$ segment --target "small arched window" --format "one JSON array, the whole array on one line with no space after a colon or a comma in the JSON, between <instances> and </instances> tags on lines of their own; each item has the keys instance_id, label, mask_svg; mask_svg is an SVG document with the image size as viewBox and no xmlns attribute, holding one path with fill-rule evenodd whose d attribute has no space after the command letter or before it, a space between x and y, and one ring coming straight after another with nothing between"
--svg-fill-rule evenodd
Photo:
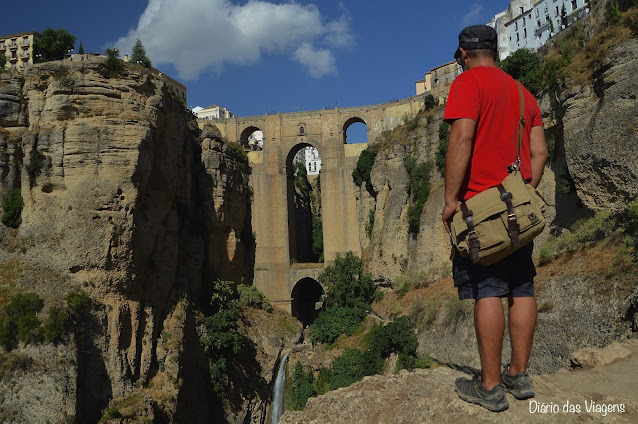
<instances>
[{"instance_id":1,"label":"small arched window","mask_svg":"<svg viewBox=\"0 0 638 424\"><path fill-rule=\"evenodd\" d=\"M305 130L304 126L300 126L299 129L299 133L300 135L304 135L305 134Z\"/></svg>"}]
</instances>

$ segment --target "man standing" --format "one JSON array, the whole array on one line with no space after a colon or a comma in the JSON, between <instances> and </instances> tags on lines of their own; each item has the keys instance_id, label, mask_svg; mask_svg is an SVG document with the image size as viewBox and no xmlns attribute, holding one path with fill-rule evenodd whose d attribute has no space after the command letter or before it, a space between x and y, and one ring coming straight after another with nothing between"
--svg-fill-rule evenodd
<instances>
[{"instance_id":1,"label":"man standing","mask_svg":"<svg viewBox=\"0 0 638 424\"><path fill-rule=\"evenodd\" d=\"M459 35L459 46L454 56L464 72L456 78L451 87L444 118L451 126L446 157L445 186L445 205L442 216L445 228L449 233L449 221L462 200L466 200L488 188L498 185L507 175L507 167L516 160L519 113L519 92L514 79L494 65L497 55L497 35L493 28L481 24L463 29ZM532 243L487 268L475 265L453 252L453 275L460 299L475 299L474 322L482 370L481 376L472 380L460 376L455 382L455 390L461 399L478 404L492 411L503 411L510 406L504 392L510 392L516 399L526 399L534 396L530 379L526 372L536 323L537 309L534 294L533 278L536 274L531 257ZM525 127L521 152L521 171L524 179L535 187L539 184L547 157L544 132L540 110L532 94L523 88L525 105ZM507 298L509 306L509 328L512 352L510 366L501 373L501 354L504 329L504 314L501 298Z\"/></svg>"}]
</instances>

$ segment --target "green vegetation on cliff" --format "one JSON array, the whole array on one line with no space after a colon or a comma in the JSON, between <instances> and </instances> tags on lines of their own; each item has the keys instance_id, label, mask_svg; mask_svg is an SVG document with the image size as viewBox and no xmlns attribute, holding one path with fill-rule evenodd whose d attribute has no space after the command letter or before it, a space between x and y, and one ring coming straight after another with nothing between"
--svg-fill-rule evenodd
<instances>
[{"instance_id":1,"label":"green vegetation on cliff","mask_svg":"<svg viewBox=\"0 0 638 424\"><path fill-rule=\"evenodd\" d=\"M19 188L10 190L4 195L2 202L3 214L1 219L3 224L9 227L16 228L22 223L21 213L24 205L23 199L21 195L21 191Z\"/></svg>"},{"instance_id":2,"label":"green vegetation on cliff","mask_svg":"<svg viewBox=\"0 0 638 424\"><path fill-rule=\"evenodd\" d=\"M429 161L417 164L415 159L411 156L407 156L404 162L404 165L408 174L409 179L408 184L408 193L411 197L413 202L408 209L408 218L410 226L410 232L414 235L419 234L421 215L426 201L430 193L430 174L435 164Z\"/></svg>"},{"instance_id":3,"label":"green vegetation on cliff","mask_svg":"<svg viewBox=\"0 0 638 424\"><path fill-rule=\"evenodd\" d=\"M209 305L209 311L204 321L205 332L200 338L200 343L209 359L209 373L213 388L216 392L220 393L227 388L229 381L228 373L231 360L241 352L247 342L246 338L239 331L240 307L252 307L261 309L271 312L272 308L267 298L256 287L241 285L237 285L231 281L216 280L212 284L212 293Z\"/></svg>"},{"instance_id":4,"label":"green vegetation on cliff","mask_svg":"<svg viewBox=\"0 0 638 424\"><path fill-rule=\"evenodd\" d=\"M540 255L540 264L547 264L563 253L569 253L581 248L587 243L605 239L621 239L623 246L618 252L610 272L635 269L638 258L638 214L638 199L629 205L628 209L622 213L614 216L608 211L599 211L591 218L578 221L572 226L571 231L556 236L550 235L541 246Z\"/></svg>"},{"instance_id":5,"label":"green vegetation on cliff","mask_svg":"<svg viewBox=\"0 0 638 424\"><path fill-rule=\"evenodd\" d=\"M326 309L320 313L316 320L310 327L310 335L312 342L332 343L342 334L351 335L359 325L365 316L377 292L375 285L370 274L364 272L362 261L353 252L349 252L344 256L337 255L334 265L328 267L319 275L319 283L326 289L326 297L324 303Z\"/></svg>"},{"instance_id":6,"label":"green vegetation on cliff","mask_svg":"<svg viewBox=\"0 0 638 424\"><path fill-rule=\"evenodd\" d=\"M36 293L19 293L13 296L0 313L0 344L6 351L10 351L17 347L19 342L29 344L46 342L53 343L60 341L64 334L80 322L80 318L91 308L91 299L83 291L71 291L64 296L68 307L51 306L47 319L42 323L37 316L44 306L44 302Z\"/></svg>"},{"instance_id":7,"label":"green vegetation on cliff","mask_svg":"<svg viewBox=\"0 0 638 424\"><path fill-rule=\"evenodd\" d=\"M384 326L376 325L364 336L364 349L348 348L338 357L334 360L329 368L322 368L315 374L310 370L306 372L300 363L296 363L292 378L292 382L286 390L287 409L298 410L304 408L309 397L323 394L329 391L348 386L362 379L363 377L382 373L386 365L386 361L393 353L398 355L395 372L405 369L426 368L431 366L431 359L427 357L423 359L416 358L416 351L418 343L414 330L414 325L407 317L402 316Z\"/></svg>"},{"instance_id":8,"label":"green vegetation on cliff","mask_svg":"<svg viewBox=\"0 0 638 424\"><path fill-rule=\"evenodd\" d=\"M352 173L353 181L358 187L365 183L369 192L373 190L370 179L370 175L378 150L378 145L368 145L368 147L360 153L356 166Z\"/></svg>"}]
</instances>

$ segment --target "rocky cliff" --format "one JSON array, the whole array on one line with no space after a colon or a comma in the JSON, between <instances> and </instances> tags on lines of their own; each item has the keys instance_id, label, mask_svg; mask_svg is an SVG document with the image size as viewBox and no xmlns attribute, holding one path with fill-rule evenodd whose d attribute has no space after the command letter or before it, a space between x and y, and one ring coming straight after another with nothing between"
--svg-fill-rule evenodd
<instances>
[{"instance_id":1,"label":"rocky cliff","mask_svg":"<svg viewBox=\"0 0 638 424\"><path fill-rule=\"evenodd\" d=\"M634 423L638 414L638 404L633 394L638 388L634 374L626 372L638 366L638 344L634 341L616 344L599 351L590 350L578 352L575 356L583 360L583 369L571 370L564 369L555 374L531 377L537 395L532 399L519 401L508 395L509 409L500 413L494 413L460 400L452 388L455 378L468 375L448 368L437 368L429 370L402 371L397 375L389 377L378 376L366 377L361 381L352 385L309 400L304 412L286 412L280 422L288 424L359 423L363 424L390 423L398 424L427 423L574 423L591 422Z\"/></svg>"},{"instance_id":2,"label":"rocky cliff","mask_svg":"<svg viewBox=\"0 0 638 424\"><path fill-rule=\"evenodd\" d=\"M119 77L110 77L104 63L64 62L33 65L23 74L0 73L0 143L1 195L18 188L25 203L18 229L0 228L3 302L16 292L34 292L44 299L45 309L63 304L64 293L74 289L86 290L94 304L90 319L54 351L32 355L22 347L11 353L28 362L27 373L23 368L2 376L1 417L17 422L57 422L75 417L76 422L96 422L112 399L126 399L142 408L140 414L171 422L176 415L186 422L206 422L220 414L222 402L212 391L207 371L208 364L198 340L196 306L206 303L212 277L251 281L254 244L250 222L250 194L246 171L212 127L200 132L194 119L168 87L161 75L155 75L138 66L127 66ZM270 395L266 388L247 390L232 414L251 416L244 407ZM65 407L30 409L33 399L47 399ZM273 366L279 352L274 346L266 361ZM32 384L40 378L49 379L47 384ZM45 353L53 354L50 361L41 359ZM51 400L52 393L59 393L60 400ZM76 366L55 366L57 362Z\"/></svg>"}]
</instances>

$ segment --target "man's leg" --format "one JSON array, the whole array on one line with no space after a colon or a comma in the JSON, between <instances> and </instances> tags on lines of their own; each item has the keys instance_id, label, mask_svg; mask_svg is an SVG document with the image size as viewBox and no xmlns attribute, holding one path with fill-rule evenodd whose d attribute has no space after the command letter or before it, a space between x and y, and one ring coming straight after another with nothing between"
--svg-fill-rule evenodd
<instances>
[{"instance_id":1,"label":"man's leg","mask_svg":"<svg viewBox=\"0 0 638 424\"><path fill-rule=\"evenodd\" d=\"M504 316L501 298L495 297L476 299L474 313L474 321L482 370L482 383L485 388L489 390L500 383L502 342L504 331Z\"/></svg>"},{"instance_id":2,"label":"man's leg","mask_svg":"<svg viewBox=\"0 0 638 424\"><path fill-rule=\"evenodd\" d=\"M512 353L509 371L511 375L515 375L519 372L526 372L528 361L530 355L537 317L537 307L535 297L532 296L528 297L508 297L509 309L509 328L511 343Z\"/></svg>"}]
</instances>

